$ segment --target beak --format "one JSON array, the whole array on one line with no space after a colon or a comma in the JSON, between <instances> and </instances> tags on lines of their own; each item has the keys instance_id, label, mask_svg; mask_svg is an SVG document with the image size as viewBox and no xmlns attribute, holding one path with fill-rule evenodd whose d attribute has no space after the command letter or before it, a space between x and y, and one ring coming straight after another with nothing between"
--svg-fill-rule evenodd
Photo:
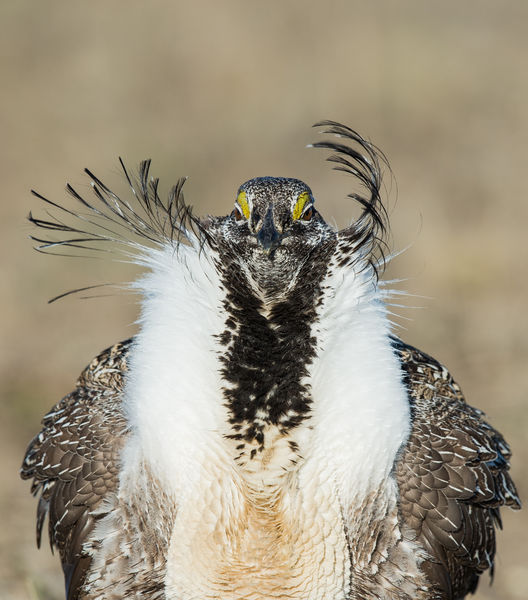
<instances>
[{"instance_id":1,"label":"beak","mask_svg":"<svg viewBox=\"0 0 528 600\"><path fill-rule=\"evenodd\" d=\"M271 256L274 251L281 243L283 236L276 230L273 219L272 207L269 206L260 229L256 237L258 242L265 253Z\"/></svg>"}]
</instances>

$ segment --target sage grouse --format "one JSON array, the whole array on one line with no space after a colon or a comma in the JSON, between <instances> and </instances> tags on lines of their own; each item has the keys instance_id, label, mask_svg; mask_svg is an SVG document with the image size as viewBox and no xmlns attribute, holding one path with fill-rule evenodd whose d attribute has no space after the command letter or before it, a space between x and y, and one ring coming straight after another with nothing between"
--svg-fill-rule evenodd
<instances>
[{"instance_id":1,"label":"sage grouse","mask_svg":"<svg viewBox=\"0 0 528 600\"><path fill-rule=\"evenodd\" d=\"M363 212L351 226L339 231L323 220L308 186L295 178L255 177L240 187L230 215L197 219L183 202L181 179L164 202L158 194L158 180L149 176L149 161L142 163L137 179L124 172L134 196L130 201L120 198L88 171L96 199L87 200L68 187L79 204L79 213L35 194L51 207L51 217L29 219L48 234L36 239L40 251L75 251L117 244L147 272L131 285L143 295L139 334L100 353L81 374L74 389L45 415L42 430L28 446L21 477L33 480L32 492L39 496L37 523L38 542L47 515L51 544L60 552L68 599L252 600L273 598L306 600L377 599L458 599L475 590L480 574L493 567L500 506L520 506L508 469L509 449L502 436L486 422L482 412L466 404L458 385L439 362L393 335L386 302L390 292L379 281L387 216L379 197L384 155L354 131L335 122L324 122L325 133L337 136L314 145L334 152L329 159L360 182L364 194L352 194Z\"/></svg>"}]
</instances>

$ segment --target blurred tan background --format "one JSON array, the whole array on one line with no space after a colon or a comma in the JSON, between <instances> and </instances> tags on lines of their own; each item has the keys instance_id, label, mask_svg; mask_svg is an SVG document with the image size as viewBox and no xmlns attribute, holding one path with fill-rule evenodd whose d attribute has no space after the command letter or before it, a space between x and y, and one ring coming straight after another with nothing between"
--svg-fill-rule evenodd
<instances>
[{"instance_id":1,"label":"blurred tan background","mask_svg":"<svg viewBox=\"0 0 528 600\"><path fill-rule=\"evenodd\" d=\"M181 175L189 175L185 195L199 213L228 213L238 184L255 175L297 176L313 187L321 213L343 225L354 213L352 202L344 198L352 182L330 171L323 151L304 148L319 136L310 126L325 117L347 123L378 144L389 157L397 185L386 177L394 249L412 245L390 268L387 276L408 278L402 287L424 297L406 301L421 308L398 311L407 317L401 336L445 362L462 385L470 402L485 410L493 424L505 434L514 451L513 471L523 499L528 489L527 328L526 228L528 221L528 3L524 1L377 1L332 0L187 2L122 0L81 2L6 0L0 4L1 85L0 114L2 147L1 252L2 281L0 447L0 599L61 599L62 580L57 557L34 546L35 501L17 473L27 441L37 432L42 414L70 389L79 372L96 352L133 333L137 304L130 295L86 300L71 297L47 306L47 299L73 287L129 278L134 270L120 263L48 257L34 253L27 237L32 230L24 219L30 210L43 216L43 206L28 193L32 187L60 203L66 180L88 193L84 166L119 188L118 155L132 167L149 156L165 190ZM528 599L527 510L521 513L505 512L493 587L483 576L477 599Z\"/></svg>"}]
</instances>

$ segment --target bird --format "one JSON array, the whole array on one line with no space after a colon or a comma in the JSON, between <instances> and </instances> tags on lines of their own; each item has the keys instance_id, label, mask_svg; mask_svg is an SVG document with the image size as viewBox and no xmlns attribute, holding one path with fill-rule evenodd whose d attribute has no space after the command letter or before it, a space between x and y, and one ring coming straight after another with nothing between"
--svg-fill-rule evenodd
<instances>
[{"instance_id":1,"label":"bird","mask_svg":"<svg viewBox=\"0 0 528 600\"><path fill-rule=\"evenodd\" d=\"M234 599L373 600L457 600L475 591L481 574L494 569L495 529L501 525L500 507L521 507L509 470L510 447L481 411L469 405L449 371L434 358L398 338L390 315L390 289L382 282L383 267L391 257L387 250L388 216L382 197L382 178L389 166L383 152L353 129L332 120L315 124L328 137L312 145L326 151L333 167L350 175L360 190L349 195L360 207L360 215L342 230L324 221L309 186L296 178L256 177L239 186L232 211L226 216L197 217L183 198L183 177L163 200L149 160L142 162L135 176L120 162L131 192L130 200L117 195L88 169L93 195L88 200L68 185L78 211L34 193L50 209L44 219L30 213L29 220L46 233L33 236L41 253L120 251L144 270L129 286L142 296L138 334L100 353L83 371L72 390L43 418L41 430L29 444L20 473L38 498L37 544L47 518L51 546L60 554L67 600L146 598L155 600Z\"/></svg>"}]
</instances>

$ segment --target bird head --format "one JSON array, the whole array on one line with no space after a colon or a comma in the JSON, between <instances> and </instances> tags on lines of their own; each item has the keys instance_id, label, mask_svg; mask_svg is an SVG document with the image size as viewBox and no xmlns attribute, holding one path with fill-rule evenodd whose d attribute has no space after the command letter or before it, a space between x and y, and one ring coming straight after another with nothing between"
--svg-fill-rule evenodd
<instances>
[{"instance_id":1,"label":"bird head","mask_svg":"<svg viewBox=\"0 0 528 600\"><path fill-rule=\"evenodd\" d=\"M208 230L216 240L220 254L233 268L241 270L264 298L282 296L284 291L293 287L309 261L316 260L335 245L336 231L326 223L314 206L314 199L310 188L299 179L276 177L259 177L247 181L238 189L233 211L228 216L211 220Z\"/></svg>"}]
</instances>

